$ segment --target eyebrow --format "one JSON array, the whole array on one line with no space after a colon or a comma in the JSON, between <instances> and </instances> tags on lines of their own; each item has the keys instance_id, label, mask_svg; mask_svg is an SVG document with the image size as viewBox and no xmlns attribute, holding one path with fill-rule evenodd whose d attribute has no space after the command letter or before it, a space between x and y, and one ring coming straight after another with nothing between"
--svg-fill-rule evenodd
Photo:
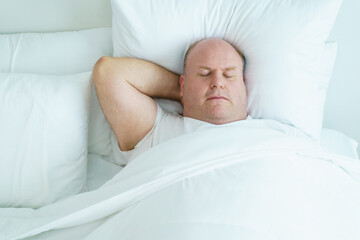
<instances>
[{"instance_id":1,"label":"eyebrow","mask_svg":"<svg viewBox=\"0 0 360 240\"><path fill-rule=\"evenodd\" d=\"M227 71L231 70L235 70L236 68L234 65L233 67L230 67L223 69Z\"/></svg>"},{"instance_id":2,"label":"eyebrow","mask_svg":"<svg viewBox=\"0 0 360 240\"><path fill-rule=\"evenodd\" d=\"M221 70L223 70L227 71L232 70L234 70L238 67L234 66L230 66L232 67L228 67ZM202 69L211 70L211 68L206 66L201 66L198 68Z\"/></svg>"},{"instance_id":3,"label":"eyebrow","mask_svg":"<svg viewBox=\"0 0 360 240\"><path fill-rule=\"evenodd\" d=\"M211 68L204 66L200 66L199 69L202 69L211 70Z\"/></svg>"}]
</instances>

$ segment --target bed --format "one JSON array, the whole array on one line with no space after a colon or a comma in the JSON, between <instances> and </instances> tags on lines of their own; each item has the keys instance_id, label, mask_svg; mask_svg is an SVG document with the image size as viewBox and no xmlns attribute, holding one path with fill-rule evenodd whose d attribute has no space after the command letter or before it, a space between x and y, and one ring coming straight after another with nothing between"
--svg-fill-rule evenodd
<instances>
[{"instance_id":1,"label":"bed","mask_svg":"<svg viewBox=\"0 0 360 240\"><path fill-rule=\"evenodd\" d=\"M360 6L356 1L327 0L305 1L251 1L237 0L171 1L139 0L85 1L71 1L33 2L23 1L0 3L0 239L264 239L360 239L360 168L358 145L360 130L358 123L360 112L354 106L359 99L355 52L360 54L360 50L356 40L360 38L360 32L348 26L357 21L355 12ZM247 61L248 114L253 118L236 125L214 126L183 135L153 147L130 162L116 154L114 135L100 107L92 79L92 67L101 56L128 56L147 59L181 74L184 51L192 42L205 37L218 37L226 39L244 51ZM155 99L165 111L181 113L181 104L165 99Z\"/></svg>"}]
</instances>

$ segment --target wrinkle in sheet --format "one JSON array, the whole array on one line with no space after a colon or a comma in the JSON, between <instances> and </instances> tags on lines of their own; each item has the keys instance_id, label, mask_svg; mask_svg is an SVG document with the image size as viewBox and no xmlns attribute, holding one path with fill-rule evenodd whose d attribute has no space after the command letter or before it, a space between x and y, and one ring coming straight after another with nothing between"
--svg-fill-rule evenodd
<instances>
[{"instance_id":1,"label":"wrinkle in sheet","mask_svg":"<svg viewBox=\"0 0 360 240\"><path fill-rule=\"evenodd\" d=\"M319 155L308 141L303 141L303 152L297 139L289 138L277 131L265 131L261 128L247 132L239 127L240 132L234 131L234 128L220 128L206 131L210 136L228 136L228 141L220 142L213 140L216 138L209 138L201 132L185 135L154 147L143 154L125 168L107 184L95 191L77 195L69 199L42 208L36 211L32 220L28 217L19 220L16 229L7 228L3 236L15 238L31 236L52 229L75 226L105 217L132 206L149 195L186 178L196 176L212 169L225 167L235 163L250 161L254 159L276 159L283 155L284 159L294 157L298 153L305 153L307 149L312 158ZM174 155L172 159L159 159L158 154L171 153L178 148L179 143L184 144L184 148L189 150L180 155ZM214 141L219 144L224 146L219 148L224 151L217 154L215 149L204 151L209 145L213 145ZM359 186L353 183L348 179L344 179L344 184L351 186ZM239 139L239 143L233 143L234 136ZM2 222L3 227L7 222L5 218ZM194 145L199 146L195 149L189 148ZM19 231L19 226L23 226L23 231ZM255 137L249 139L250 135ZM215 155L220 155L217 159ZM329 156L334 158L334 154ZM355 197L352 201L357 201Z\"/></svg>"},{"instance_id":2,"label":"wrinkle in sheet","mask_svg":"<svg viewBox=\"0 0 360 240\"><path fill-rule=\"evenodd\" d=\"M19 48L19 47L21 44L20 43L22 40L22 36L23 35L19 34L16 39L15 41L11 41L10 44L11 50L12 50L10 55L11 57L10 61L9 72L14 72L15 66L15 64Z\"/></svg>"},{"instance_id":3,"label":"wrinkle in sheet","mask_svg":"<svg viewBox=\"0 0 360 240\"><path fill-rule=\"evenodd\" d=\"M48 148L47 145L49 141L48 140L48 125L47 110L48 108L44 106L45 102L38 99L40 95L36 92L34 91L32 87L29 86L28 90L32 94L32 98L34 101L34 103L32 107L32 113L37 110L41 112L42 120L41 118L42 124L41 123L42 129L42 137L41 141L42 153L39 161L41 162L39 166L43 166L41 173L42 173L41 178L41 182L43 183L42 188L42 194L41 199L46 199L46 196L50 190L48 184L48 177L49 179L48 172L45 170L49 169L48 166L48 151L47 153ZM36 105L36 109L35 111L35 107Z\"/></svg>"},{"instance_id":4,"label":"wrinkle in sheet","mask_svg":"<svg viewBox=\"0 0 360 240\"><path fill-rule=\"evenodd\" d=\"M30 110L24 126L24 131L22 136L19 140L18 150L15 157L16 167L13 176L12 199L13 203L17 199L22 199L23 202L29 197L28 194L23 192L27 186L27 179L21 176L29 176L29 173L24 172L26 168L25 165L33 164L37 164L37 166L42 166L41 170L41 176L35 176L41 178L43 185L38 186L39 191L35 194L38 196L31 196L31 198L37 197L40 199L46 199L46 196L49 190L47 183L47 172L43 170L47 169L47 148L45 147L47 143L47 121L45 121L45 115L44 106L41 105L41 101L38 101L38 94L28 87L29 93L32 93L32 98ZM27 156L32 153L30 148L35 145L32 145L27 139L32 139L31 136L33 129L34 124L33 123L41 120L42 124L36 124L36 126L41 126L42 136L42 140L36 143L41 143L40 147L42 148L42 154L36 163L27 162L27 160L32 157ZM42 112L41 119L36 118L37 114L37 110ZM18 205L21 206L21 203Z\"/></svg>"},{"instance_id":5,"label":"wrinkle in sheet","mask_svg":"<svg viewBox=\"0 0 360 240\"><path fill-rule=\"evenodd\" d=\"M324 151L318 156L314 157L308 152L298 152L297 155L299 156L306 157L310 158L311 157L319 159L330 163L342 170L342 171L355 181L359 183L360 183L360 166L358 162L358 161L348 157L332 153L328 153Z\"/></svg>"},{"instance_id":6,"label":"wrinkle in sheet","mask_svg":"<svg viewBox=\"0 0 360 240\"><path fill-rule=\"evenodd\" d=\"M53 229L71 227L88 223L103 218L132 206L149 195L186 178L190 178L214 169L228 166L243 161L249 161L258 157L279 156L288 154L289 150L279 148L278 151L269 150L257 151L249 151L230 155L217 159L209 159L209 161L198 163L191 167L186 167L164 175L143 184L140 183L136 186L113 196L109 197L82 209L75 210L70 214L62 216L55 220L49 220L47 224L44 224L27 232L14 236L9 239L16 239L35 235ZM104 189L104 191L109 191L109 189Z\"/></svg>"}]
</instances>

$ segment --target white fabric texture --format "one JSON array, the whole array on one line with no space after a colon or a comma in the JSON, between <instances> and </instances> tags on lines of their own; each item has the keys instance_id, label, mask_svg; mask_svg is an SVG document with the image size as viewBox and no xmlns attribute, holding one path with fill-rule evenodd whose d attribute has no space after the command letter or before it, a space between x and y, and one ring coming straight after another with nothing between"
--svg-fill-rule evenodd
<instances>
[{"instance_id":1,"label":"white fabric texture","mask_svg":"<svg viewBox=\"0 0 360 240\"><path fill-rule=\"evenodd\" d=\"M323 128L321 134L320 145L325 148L334 153L350 157L355 159L359 159L359 157L357 151L358 146L358 142L342 133L332 129Z\"/></svg>"},{"instance_id":2,"label":"white fabric texture","mask_svg":"<svg viewBox=\"0 0 360 240\"><path fill-rule=\"evenodd\" d=\"M0 34L0 50L1 54L0 61L0 72L36 73L37 74L73 74L81 72L91 71L95 63L101 56L107 55L112 56L112 35L111 28L96 28L87 30L46 33L29 33L7 34Z\"/></svg>"},{"instance_id":3,"label":"white fabric texture","mask_svg":"<svg viewBox=\"0 0 360 240\"><path fill-rule=\"evenodd\" d=\"M299 128L315 140L319 140L322 123L324 102L328 82L330 78L337 50L328 52L325 42L330 32L342 0L304 0L300 5L298 0L256 0L252 1L240 0L209 0L195 1L187 0L183 1L169 0L138 0L130 1L112 0L114 56L131 56L149 60L179 74L183 72L183 58L186 50L189 45L199 39L212 37L223 38L242 50L245 56L247 65L245 75L248 94L248 113L254 118L273 119Z\"/></svg>"},{"instance_id":4,"label":"white fabric texture","mask_svg":"<svg viewBox=\"0 0 360 240\"><path fill-rule=\"evenodd\" d=\"M213 128L218 126L218 125L210 123L187 117L184 117L176 113L171 113L164 111L157 103L157 114L155 122L153 127L141 141L139 141L133 149L129 151L122 151L119 147L118 142L114 133L113 132L111 136L111 140L114 156L114 162L119 165L123 166L127 164L147 150L159 144L179 136L190 133L207 129ZM231 126L241 125L243 121L236 121L228 124L224 124L223 123L224 127ZM246 120L250 120L252 119L249 115ZM291 127L287 128L290 129Z\"/></svg>"},{"instance_id":5,"label":"white fabric texture","mask_svg":"<svg viewBox=\"0 0 360 240\"><path fill-rule=\"evenodd\" d=\"M352 158L359 159L358 152L357 154L358 143L357 141L344 134L333 129L323 128L322 127L319 144L331 152ZM155 99L160 107L167 112L177 114L182 114L183 110L182 105L178 102L172 100L164 99ZM117 154L117 151L114 151L115 158L120 159L127 159L124 156ZM117 139L112 136L112 144L114 149L113 143ZM336 45L331 45L334 46Z\"/></svg>"},{"instance_id":6,"label":"white fabric texture","mask_svg":"<svg viewBox=\"0 0 360 240\"><path fill-rule=\"evenodd\" d=\"M141 141L137 143L133 150L127 151L122 151L119 147L118 142L114 133L111 134L111 140L113 155L111 161L121 166L125 166L134 159L147 150L152 147L166 141L184 134L215 127L218 127L213 124L190 118L179 115L179 110L177 102L167 101L162 101L157 99L157 108L158 110L154 126ZM341 155L356 159L359 159L357 152L358 143L354 140L341 133L331 129L327 129L323 128L321 132L321 136L319 144L331 152ZM292 132L297 136L307 137L303 133L294 127L288 126L287 128L287 132ZM241 121L225 124L225 126L241 124ZM251 116L247 116L247 120L252 120ZM163 108L167 110L166 112Z\"/></svg>"},{"instance_id":7,"label":"white fabric texture","mask_svg":"<svg viewBox=\"0 0 360 240\"><path fill-rule=\"evenodd\" d=\"M229 127L221 126L183 135L160 144L150 149L131 162L113 178L99 189L78 195L39 209L0 209L0 238L7 240L34 236L29 239L61 239L72 236L81 239L116 239L120 237L124 239L220 239L276 239L281 240L296 239L347 239L354 240L360 238L360 209L358 205L360 198L360 161L332 154L305 138L297 137L286 131L288 126L269 120L243 121L243 126Z\"/></svg>"},{"instance_id":8,"label":"white fabric texture","mask_svg":"<svg viewBox=\"0 0 360 240\"><path fill-rule=\"evenodd\" d=\"M8 34L0 34L0 71L7 72L46 74L60 75L77 73L91 71L97 60L103 56L112 56L112 28L95 28L86 30L48 33L30 33ZM89 143L88 148L90 153L108 156L112 156L110 145L110 135L111 129L103 114L98 101L94 87L93 86L89 132Z\"/></svg>"},{"instance_id":9,"label":"white fabric texture","mask_svg":"<svg viewBox=\"0 0 360 240\"><path fill-rule=\"evenodd\" d=\"M108 156L106 156L95 154L89 153L88 155L87 170L87 176L86 187L87 185L86 191L92 191L97 189L112 178L113 177L123 168L117 164L111 162L111 161Z\"/></svg>"},{"instance_id":10,"label":"white fabric texture","mask_svg":"<svg viewBox=\"0 0 360 240\"><path fill-rule=\"evenodd\" d=\"M87 191L91 191L95 190L103 185L118 173L129 161L129 154L123 152L119 150L116 138L113 134L112 144L114 149L114 158L110 158L106 156L94 154L88 154L87 189ZM357 152L358 143L353 139L335 130L331 129L323 128L321 132L320 146L324 148L328 151L339 155L344 156L355 159L359 159ZM172 112L171 105L162 104L162 108L166 108L168 112ZM136 155L133 152L132 156ZM160 102L162 103L164 101L157 101ZM173 112L175 113L178 111Z\"/></svg>"},{"instance_id":11,"label":"white fabric texture","mask_svg":"<svg viewBox=\"0 0 360 240\"><path fill-rule=\"evenodd\" d=\"M11 73L0 73L0 190L0 207L30 207L37 208L51 203L57 200L74 195L84 190L86 182L88 124L91 93L91 72L60 76Z\"/></svg>"}]
</instances>

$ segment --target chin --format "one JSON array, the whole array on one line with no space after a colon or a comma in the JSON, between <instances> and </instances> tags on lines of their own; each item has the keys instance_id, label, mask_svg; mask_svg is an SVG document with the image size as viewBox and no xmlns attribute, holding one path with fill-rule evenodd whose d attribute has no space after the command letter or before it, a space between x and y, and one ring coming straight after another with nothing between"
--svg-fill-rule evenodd
<instances>
[{"instance_id":1,"label":"chin","mask_svg":"<svg viewBox=\"0 0 360 240\"><path fill-rule=\"evenodd\" d=\"M220 109L216 108L218 109L214 109L207 114L207 115L209 119L213 119L213 121L219 122L223 122L229 120L230 118L229 114L229 110L226 111L225 109Z\"/></svg>"},{"instance_id":2,"label":"chin","mask_svg":"<svg viewBox=\"0 0 360 240\"><path fill-rule=\"evenodd\" d=\"M206 121L208 122L219 125L241 120L245 120L247 116L246 112L245 114L232 115L226 114L230 111L225 111L227 112L218 112L210 114L207 117L208 120Z\"/></svg>"},{"instance_id":3,"label":"chin","mask_svg":"<svg viewBox=\"0 0 360 240\"><path fill-rule=\"evenodd\" d=\"M213 124L217 124L218 125L228 123L234 121L235 121L235 120L227 116L216 114L218 115L210 115L206 118L208 119L207 122L209 122Z\"/></svg>"}]
</instances>

